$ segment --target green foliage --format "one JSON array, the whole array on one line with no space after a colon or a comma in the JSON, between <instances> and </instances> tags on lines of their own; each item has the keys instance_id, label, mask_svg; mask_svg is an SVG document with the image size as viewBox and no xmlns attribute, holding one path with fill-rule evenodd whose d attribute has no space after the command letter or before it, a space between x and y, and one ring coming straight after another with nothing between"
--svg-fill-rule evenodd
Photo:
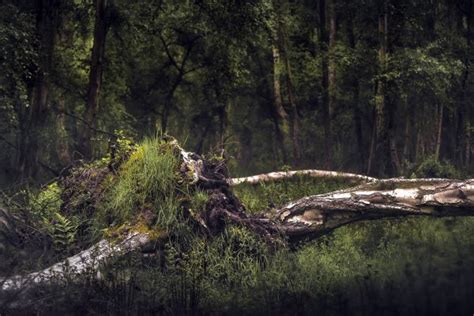
<instances>
[{"instance_id":1,"label":"green foliage","mask_svg":"<svg viewBox=\"0 0 474 316\"><path fill-rule=\"evenodd\" d=\"M45 187L36 194L29 192L26 193L29 195L29 206L32 217L37 221L42 220L45 218L52 218L59 212L62 201L61 196L62 189L57 182L53 182Z\"/></svg>"},{"instance_id":2,"label":"green foliage","mask_svg":"<svg viewBox=\"0 0 474 316\"><path fill-rule=\"evenodd\" d=\"M103 220L118 224L131 220L142 211L151 210L156 216L156 224L163 229L167 229L176 224L180 213L180 189L178 183L179 178L178 167L178 158L170 145L158 139L145 139L130 155L127 161L122 164L115 179L106 195L100 214L98 214L99 220Z\"/></svg>"},{"instance_id":3,"label":"green foliage","mask_svg":"<svg viewBox=\"0 0 474 316\"><path fill-rule=\"evenodd\" d=\"M124 160L128 159L131 153L137 149L137 144L133 140L133 138L127 135L126 131L122 130L115 130L113 139L109 140L110 145L107 153L100 159L95 160L90 164L85 165L88 167L109 167L114 168L120 165Z\"/></svg>"},{"instance_id":4,"label":"green foliage","mask_svg":"<svg viewBox=\"0 0 474 316\"><path fill-rule=\"evenodd\" d=\"M64 216L57 212L56 212L49 218L43 218L44 229L47 231L53 242L54 249L58 253L69 253L73 248L76 249L75 245L78 226L77 218L70 219Z\"/></svg>"},{"instance_id":5,"label":"green foliage","mask_svg":"<svg viewBox=\"0 0 474 316\"><path fill-rule=\"evenodd\" d=\"M445 178L460 179L461 175L459 171L450 163L445 161L440 161L433 156L428 158L418 165L412 175L412 178L422 177L435 178Z\"/></svg>"},{"instance_id":6,"label":"green foliage","mask_svg":"<svg viewBox=\"0 0 474 316\"><path fill-rule=\"evenodd\" d=\"M204 209L209 197L207 193L199 190L195 190L197 191L191 196L191 205L190 207L191 211L195 212L199 212L203 210L205 210Z\"/></svg>"}]
</instances>

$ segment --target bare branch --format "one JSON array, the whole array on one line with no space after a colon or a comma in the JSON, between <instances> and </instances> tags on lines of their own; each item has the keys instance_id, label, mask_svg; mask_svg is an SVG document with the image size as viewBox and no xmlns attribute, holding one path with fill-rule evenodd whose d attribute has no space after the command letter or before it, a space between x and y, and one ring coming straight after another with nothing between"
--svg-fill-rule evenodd
<instances>
[{"instance_id":1,"label":"bare branch","mask_svg":"<svg viewBox=\"0 0 474 316\"><path fill-rule=\"evenodd\" d=\"M246 177L236 178L229 179L229 184L233 186L244 183L252 184L256 184L260 183L286 179L291 178L297 176L307 176L317 178L330 178L339 179L354 180L364 182L375 182L378 180L375 178L363 175L343 172L321 170L311 169L306 170L286 171L277 172L273 172Z\"/></svg>"}]
</instances>

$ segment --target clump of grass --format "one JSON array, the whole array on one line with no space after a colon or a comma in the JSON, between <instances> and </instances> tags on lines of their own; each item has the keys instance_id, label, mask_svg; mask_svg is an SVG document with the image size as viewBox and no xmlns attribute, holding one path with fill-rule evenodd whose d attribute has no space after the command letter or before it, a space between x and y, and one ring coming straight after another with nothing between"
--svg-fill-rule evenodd
<instances>
[{"instance_id":1,"label":"clump of grass","mask_svg":"<svg viewBox=\"0 0 474 316\"><path fill-rule=\"evenodd\" d=\"M155 224L166 230L177 223L180 205L180 194L183 190L179 183L179 159L171 146L163 141L155 138L144 140L131 154L128 160L121 165L115 178L115 182L111 185L101 211L98 217L102 220L106 219L111 224L118 224L133 220L139 214L145 211L152 212L155 218Z\"/></svg>"}]
</instances>

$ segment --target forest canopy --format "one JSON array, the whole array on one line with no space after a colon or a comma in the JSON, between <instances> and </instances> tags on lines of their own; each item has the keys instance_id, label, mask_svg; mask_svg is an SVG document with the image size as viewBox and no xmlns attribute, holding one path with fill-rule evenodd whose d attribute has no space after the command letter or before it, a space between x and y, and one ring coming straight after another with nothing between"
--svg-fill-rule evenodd
<instances>
[{"instance_id":1,"label":"forest canopy","mask_svg":"<svg viewBox=\"0 0 474 316\"><path fill-rule=\"evenodd\" d=\"M474 4L472 0L393 1L357 0L260 0L238 1L188 0L3 0L0 9L0 313L189 314L418 314L472 314L474 289L474 175L474 81L472 71L474 55Z\"/></svg>"}]
</instances>

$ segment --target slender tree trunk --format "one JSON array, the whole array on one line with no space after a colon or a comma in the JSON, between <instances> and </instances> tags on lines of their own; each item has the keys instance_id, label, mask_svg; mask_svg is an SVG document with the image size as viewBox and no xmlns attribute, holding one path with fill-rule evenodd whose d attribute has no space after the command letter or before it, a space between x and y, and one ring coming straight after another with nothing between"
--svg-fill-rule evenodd
<instances>
[{"instance_id":1,"label":"slender tree trunk","mask_svg":"<svg viewBox=\"0 0 474 316\"><path fill-rule=\"evenodd\" d=\"M372 174L373 162L375 151L377 132L377 120L376 113L374 110L374 113L373 118L374 116L373 125L371 139L368 157L367 168L367 174L370 175Z\"/></svg>"},{"instance_id":2,"label":"slender tree trunk","mask_svg":"<svg viewBox=\"0 0 474 316\"><path fill-rule=\"evenodd\" d=\"M461 166L469 166L471 141L470 120L470 109L472 105L470 99L468 90L471 89L469 84L470 70L470 57L469 55L472 51L471 37L472 35L472 20L473 0L468 0L457 4L455 12L457 13L456 19L458 22L455 31L464 34L466 47L467 48L464 52L463 63L463 71L461 77L461 88L459 92L458 100L459 104L456 110L457 114L456 149L456 159Z\"/></svg>"},{"instance_id":3,"label":"slender tree trunk","mask_svg":"<svg viewBox=\"0 0 474 316\"><path fill-rule=\"evenodd\" d=\"M361 171L366 165L366 159L364 141L363 137L362 120L362 115L359 103L360 95L360 86L358 77L354 76L352 79L353 102L353 112L354 128L356 139L357 147L357 151L359 155L359 164ZM347 30L349 45L351 49L355 52L356 46L356 42L354 32L354 27L353 16L349 14L349 19L347 25Z\"/></svg>"},{"instance_id":4,"label":"slender tree trunk","mask_svg":"<svg viewBox=\"0 0 474 316\"><path fill-rule=\"evenodd\" d=\"M285 68L286 74L286 84L287 88L288 100L291 110L291 133L293 154L294 164L298 164L301 159L300 136L300 122L299 118L294 86L294 82L289 57L289 52L288 37L286 33L286 27L284 23L280 23L279 28L280 42L282 49Z\"/></svg>"},{"instance_id":5,"label":"slender tree trunk","mask_svg":"<svg viewBox=\"0 0 474 316\"><path fill-rule=\"evenodd\" d=\"M64 96L60 96L57 103L56 130L58 138L56 144L56 151L59 159L62 165L67 165L71 164L72 160L69 149L68 134L66 128L65 101Z\"/></svg>"},{"instance_id":6,"label":"slender tree trunk","mask_svg":"<svg viewBox=\"0 0 474 316\"><path fill-rule=\"evenodd\" d=\"M171 111L173 107L174 95L178 87L181 83L185 74L182 72L180 72L177 77L173 84L173 85L168 93L165 98L165 101L163 111L161 118L161 131L162 133L166 133L168 129L169 118Z\"/></svg>"},{"instance_id":7,"label":"slender tree trunk","mask_svg":"<svg viewBox=\"0 0 474 316\"><path fill-rule=\"evenodd\" d=\"M407 166L407 162L411 159L409 159L411 144L412 146L410 131L414 129L409 128L417 125L414 124L415 119L414 117L416 112L408 106L407 98L403 98L403 105L405 109L405 115L404 113L405 120L405 124L403 138L403 148L402 152L403 166L404 170Z\"/></svg>"},{"instance_id":8,"label":"slender tree trunk","mask_svg":"<svg viewBox=\"0 0 474 316\"><path fill-rule=\"evenodd\" d=\"M283 106L283 101L281 91L281 61L280 50L276 42L272 47L273 59L273 82L274 94L273 99L275 122L277 137L279 143L281 148L280 149L284 163L287 163L288 159L287 151L286 149L289 142L289 130L288 115Z\"/></svg>"},{"instance_id":9,"label":"slender tree trunk","mask_svg":"<svg viewBox=\"0 0 474 316\"><path fill-rule=\"evenodd\" d=\"M388 130L388 121L386 105L386 95L385 83L383 79L377 81L377 89L375 99L375 124L376 128L375 135L375 148L374 161L377 166L374 170L378 175L386 175L387 171L387 163L391 160L390 149L390 142ZM387 37L388 15L386 9L384 13L379 15L378 28L380 45L379 50L378 59L380 71L382 73L386 72L387 49Z\"/></svg>"},{"instance_id":10,"label":"slender tree trunk","mask_svg":"<svg viewBox=\"0 0 474 316\"><path fill-rule=\"evenodd\" d=\"M469 0L466 4L465 16L466 24L465 36L466 40L466 46L468 49L466 53L465 64L464 76L462 84L463 92L463 103L465 110L464 139L465 137L464 160L465 165L467 168L470 166L471 158L471 131L472 127L471 122L472 107L474 104L472 100L469 96L469 92L468 90L473 88L469 85L471 73L471 60L469 54L472 54L474 47L472 44L473 28L473 15L474 5L473 0Z\"/></svg>"},{"instance_id":11,"label":"slender tree trunk","mask_svg":"<svg viewBox=\"0 0 474 316\"><path fill-rule=\"evenodd\" d=\"M84 114L84 122L79 141L79 151L87 158L92 158L92 146L91 139L93 135L93 127L95 124L96 117L99 107L99 100L102 83L102 79L104 68L104 61L106 38L108 27L107 15L108 7L108 0L95 0L95 19L93 45L92 49L90 66L89 79L86 107Z\"/></svg>"},{"instance_id":12,"label":"slender tree trunk","mask_svg":"<svg viewBox=\"0 0 474 316\"><path fill-rule=\"evenodd\" d=\"M326 158L324 163L326 168L330 169L332 162L332 140L330 107L329 96L329 78L328 55L329 39L326 25L327 21L326 14L327 7L326 6L326 0L320 0L319 3L320 36L320 48L322 56L321 61L322 76L321 80L322 88L322 115L324 130L324 157Z\"/></svg>"},{"instance_id":13,"label":"slender tree trunk","mask_svg":"<svg viewBox=\"0 0 474 316\"><path fill-rule=\"evenodd\" d=\"M336 77L336 58L335 54L336 46L336 15L334 1L336 0L328 0L328 12L329 32L328 55L328 108L329 118L332 122L332 117L334 112L336 108L337 99L336 90L337 86Z\"/></svg>"},{"instance_id":14,"label":"slender tree trunk","mask_svg":"<svg viewBox=\"0 0 474 316\"><path fill-rule=\"evenodd\" d=\"M405 115L403 138L403 145L401 161L402 172L405 174L408 170L413 153L413 143L417 144L416 143L416 127L415 120L416 122L414 110L408 110L407 102L408 101L404 100L404 107L406 108ZM414 141L411 139L414 138Z\"/></svg>"},{"instance_id":15,"label":"slender tree trunk","mask_svg":"<svg viewBox=\"0 0 474 316\"><path fill-rule=\"evenodd\" d=\"M442 137L443 117L444 111L444 107L441 103L439 106L439 114L437 128L436 144L435 151L435 159L438 160L439 160L440 156L440 152Z\"/></svg>"},{"instance_id":16,"label":"slender tree trunk","mask_svg":"<svg viewBox=\"0 0 474 316\"><path fill-rule=\"evenodd\" d=\"M228 96L228 100L221 105L218 110L219 126L219 136L218 147L221 151L225 149L226 132L228 123L228 119L227 112L229 108L230 110L231 104L231 100Z\"/></svg>"}]
</instances>

